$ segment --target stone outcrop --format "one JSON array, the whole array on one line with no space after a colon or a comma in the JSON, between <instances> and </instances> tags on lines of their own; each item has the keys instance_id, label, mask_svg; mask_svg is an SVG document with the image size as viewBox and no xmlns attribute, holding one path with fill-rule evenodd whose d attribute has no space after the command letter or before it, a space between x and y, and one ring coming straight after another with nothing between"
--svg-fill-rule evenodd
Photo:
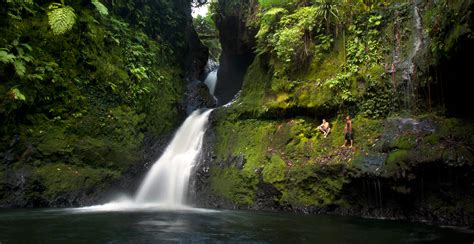
<instances>
[{"instance_id":1,"label":"stone outcrop","mask_svg":"<svg viewBox=\"0 0 474 244\"><path fill-rule=\"evenodd\" d=\"M254 50L255 44L255 38L256 30L246 26L246 19L251 13L247 12L255 6L250 6L253 2L248 0L233 8L226 6L226 2L221 3L221 8L225 9L215 16L215 20L219 33L219 37L222 49L219 69L217 75L217 82L215 90L215 96L217 97L219 105L223 105L230 101L241 88L247 68L252 62L255 56Z\"/></svg>"}]
</instances>

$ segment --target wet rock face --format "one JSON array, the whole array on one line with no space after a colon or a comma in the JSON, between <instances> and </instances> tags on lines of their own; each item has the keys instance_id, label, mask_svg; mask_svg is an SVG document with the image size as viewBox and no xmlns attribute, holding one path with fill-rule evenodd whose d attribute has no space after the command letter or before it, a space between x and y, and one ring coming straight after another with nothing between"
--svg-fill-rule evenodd
<instances>
[{"instance_id":1,"label":"wet rock face","mask_svg":"<svg viewBox=\"0 0 474 244\"><path fill-rule=\"evenodd\" d=\"M215 91L215 95L218 99L218 105L226 104L227 102L231 101L235 94L241 89L243 81L247 68L252 62L255 56L254 51L256 30L248 29L244 21L245 15L238 11L234 11L228 15L219 15L216 20L216 24L219 30L219 37L222 48L222 53L220 59L220 64L217 76L218 79Z\"/></svg>"},{"instance_id":2,"label":"wet rock face","mask_svg":"<svg viewBox=\"0 0 474 244\"><path fill-rule=\"evenodd\" d=\"M187 86L186 103L186 111L188 115L193 111L199 108L211 108L216 106L216 102L213 96L209 94L208 87L200 81L196 80L195 81L189 82Z\"/></svg>"},{"instance_id":3,"label":"wet rock face","mask_svg":"<svg viewBox=\"0 0 474 244\"><path fill-rule=\"evenodd\" d=\"M120 196L125 195L132 196L138 188L141 181L149 169L166 148L167 144L172 139L172 133L158 138L145 137L143 156L142 160L129 168L124 172L119 179L103 183L87 189L80 189L61 193L53 197L45 196L46 188L42 181L37 175L33 167L26 167L19 169L8 169L4 174L0 182L0 207L75 207L99 204L105 203L115 199Z\"/></svg>"},{"instance_id":4,"label":"wet rock face","mask_svg":"<svg viewBox=\"0 0 474 244\"><path fill-rule=\"evenodd\" d=\"M202 43L198 36L197 32L195 30L192 22L191 9L190 1L182 1L175 3L179 6L182 6L183 15L186 16L186 23L185 32L186 44L185 69L187 73L186 75L188 79L192 81L200 78L203 74L208 60L209 54L209 49L204 45Z\"/></svg>"},{"instance_id":5,"label":"wet rock face","mask_svg":"<svg viewBox=\"0 0 474 244\"><path fill-rule=\"evenodd\" d=\"M443 101L449 116L463 117L472 119L474 117L474 113L472 113L472 108L468 107L472 105L472 97L473 91L471 82L472 80L472 58L474 55L474 41L472 38L464 37L457 42L458 47L454 50L446 57L441 60L439 66L433 69L436 75L438 75L438 83L434 88L433 94L437 95L439 101L434 101L434 102L442 105Z\"/></svg>"},{"instance_id":6,"label":"wet rock face","mask_svg":"<svg viewBox=\"0 0 474 244\"><path fill-rule=\"evenodd\" d=\"M192 203L197 206L206 207L211 207L215 208L218 207L223 206L223 200L213 195L210 189L210 184L209 180L210 174L210 169L212 165L212 161L215 159L214 154L214 146L216 139L215 133L212 129L208 129L205 134L203 140L203 144L201 153L198 159L190 179L190 193L189 198ZM212 124L213 120L215 120L214 113L211 113L208 124Z\"/></svg>"},{"instance_id":7,"label":"wet rock face","mask_svg":"<svg viewBox=\"0 0 474 244\"><path fill-rule=\"evenodd\" d=\"M262 172L255 174L252 179L246 177L246 181L257 180L252 203L239 203L239 198L231 198L213 190L215 182L232 184L229 174L215 176L217 172L228 170L241 171L250 164L245 154L237 152L222 160L217 158L215 148L218 134L211 128L207 131L200 162L196 167L192 187L191 201L198 207L287 211L294 211L306 213L325 213L343 215L428 221L433 223L466 226L473 226L474 220L472 213L473 186L472 154L463 148L469 148L472 143L471 137L473 129L471 125L463 125L460 120L435 117L412 118L408 116L399 118L391 118L381 121L383 128L366 152L353 157L352 150L340 149L341 154L350 153L344 159L347 163L334 167L322 164L300 170L301 175L307 173L318 177L310 177L301 185L292 185L291 189L302 189L311 188L311 184L319 178L327 179L320 185L327 186L335 186L341 180L341 187L329 192L335 197L323 204L303 204L296 201L279 201L285 193L279 184L291 184L291 180L274 184L264 180ZM218 109L210 119L211 126L218 124ZM356 148L362 147L361 137L356 137ZM287 172L296 172L296 167ZM238 186L233 185L232 190Z\"/></svg>"}]
</instances>

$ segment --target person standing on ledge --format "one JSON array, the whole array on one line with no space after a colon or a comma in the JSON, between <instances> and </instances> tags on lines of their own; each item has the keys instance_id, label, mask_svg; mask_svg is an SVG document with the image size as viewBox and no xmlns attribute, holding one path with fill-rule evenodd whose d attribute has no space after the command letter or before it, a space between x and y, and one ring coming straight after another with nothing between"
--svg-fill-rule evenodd
<instances>
[{"instance_id":1,"label":"person standing on ledge","mask_svg":"<svg viewBox=\"0 0 474 244\"><path fill-rule=\"evenodd\" d=\"M345 140L344 145L343 143L342 147L345 147L349 141L350 143L349 149L350 148L352 148L353 144L352 124L352 123L350 115L346 117L346 122L344 130L344 134Z\"/></svg>"}]
</instances>

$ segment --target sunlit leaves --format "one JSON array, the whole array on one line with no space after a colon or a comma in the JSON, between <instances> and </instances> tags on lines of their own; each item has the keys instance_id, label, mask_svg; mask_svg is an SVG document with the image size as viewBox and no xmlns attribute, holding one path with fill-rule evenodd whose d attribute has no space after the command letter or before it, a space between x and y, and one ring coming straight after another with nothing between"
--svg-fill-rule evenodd
<instances>
[{"instance_id":1,"label":"sunlit leaves","mask_svg":"<svg viewBox=\"0 0 474 244\"><path fill-rule=\"evenodd\" d=\"M73 8L69 6L64 6L60 4L54 3L49 6L50 11L48 13L48 21L52 31L54 35L59 35L63 34L72 29L72 28L75 23L76 19L76 15Z\"/></svg>"},{"instance_id":2,"label":"sunlit leaves","mask_svg":"<svg viewBox=\"0 0 474 244\"><path fill-rule=\"evenodd\" d=\"M14 40L11 45L7 45L6 49L5 47L0 49L0 62L6 64L12 64L14 68L17 75L21 77L25 75L26 71L25 64L30 62L34 59L28 54L32 51L32 47L30 45L22 43L21 45L18 40Z\"/></svg>"},{"instance_id":3,"label":"sunlit leaves","mask_svg":"<svg viewBox=\"0 0 474 244\"><path fill-rule=\"evenodd\" d=\"M280 6L290 3L292 2L288 0L258 0L260 6L265 7Z\"/></svg>"},{"instance_id":4,"label":"sunlit leaves","mask_svg":"<svg viewBox=\"0 0 474 244\"><path fill-rule=\"evenodd\" d=\"M2 50L0 48L0 62L5 63L12 63L16 57L16 56L12 54L7 52L8 51Z\"/></svg>"},{"instance_id":5,"label":"sunlit leaves","mask_svg":"<svg viewBox=\"0 0 474 244\"><path fill-rule=\"evenodd\" d=\"M13 65L15 69L16 74L21 77L22 76L24 76L26 72L26 68L23 62L19 60L15 60L13 63Z\"/></svg>"},{"instance_id":6,"label":"sunlit leaves","mask_svg":"<svg viewBox=\"0 0 474 244\"><path fill-rule=\"evenodd\" d=\"M109 13L107 7L99 1L97 0L92 0L91 2L96 8L99 13L103 16L107 16Z\"/></svg>"},{"instance_id":7,"label":"sunlit leaves","mask_svg":"<svg viewBox=\"0 0 474 244\"><path fill-rule=\"evenodd\" d=\"M299 29L295 28L287 29L285 28L275 34L275 41L274 39L275 46L275 50L279 58L288 63L291 62L295 54L296 48L301 47L303 44L302 37L303 33Z\"/></svg>"},{"instance_id":8,"label":"sunlit leaves","mask_svg":"<svg viewBox=\"0 0 474 244\"><path fill-rule=\"evenodd\" d=\"M33 0L6 0L7 3L22 3L29 4L33 4Z\"/></svg>"},{"instance_id":9,"label":"sunlit leaves","mask_svg":"<svg viewBox=\"0 0 474 244\"><path fill-rule=\"evenodd\" d=\"M12 88L7 94L10 99L17 101L24 101L26 100L26 96L23 94L21 92L18 88Z\"/></svg>"}]
</instances>

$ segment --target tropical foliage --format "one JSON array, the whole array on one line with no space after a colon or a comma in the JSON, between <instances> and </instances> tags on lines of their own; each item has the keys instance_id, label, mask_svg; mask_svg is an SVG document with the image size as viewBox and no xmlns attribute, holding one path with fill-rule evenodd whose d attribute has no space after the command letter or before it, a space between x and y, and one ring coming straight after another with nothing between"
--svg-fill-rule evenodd
<instances>
[{"instance_id":1,"label":"tropical foliage","mask_svg":"<svg viewBox=\"0 0 474 244\"><path fill-rule=\"evenodd\" d=\"M110 2L94 0L82 3L75 1L48 2L32 1L8 1L6 5L2 5L0 30L3 34L0 38L0 126L0 155L7 151L14 157L0 167L0 173L9 180L12 167L25 168L31 176L25 184L37 184L40 190L46 187L52 198L68 190L94 186L75 184L85 180L80 175L71 173L70 177L64 177L57 172L48 172L52 168L71 168L78 172L90 172L94 182L104 182L120 176L127 168L138 160L146 136L155 138L171 132L179 123L180 108L184 92L183 68L186 16L180 14L185 7L165 0L145 5L126 0ZM3 187L3 178L0 182L0 189L10 189ZM57 182L48 177L56 178L62 182Z\"/></svg>"},{"instance_id":2,"label":"tropical foliage","mask_svg":"<svg viewBox=\"0 0 474 244\"><path fill-rule=\"evenodd\" d=\"M52 30L55 35L59 35L71 30L76 20L76 15L73 8L69 6L63 6L60 4L54 3L49 6L48 18L49 16L49 23Z\"/></svg>"}]
</instances>

